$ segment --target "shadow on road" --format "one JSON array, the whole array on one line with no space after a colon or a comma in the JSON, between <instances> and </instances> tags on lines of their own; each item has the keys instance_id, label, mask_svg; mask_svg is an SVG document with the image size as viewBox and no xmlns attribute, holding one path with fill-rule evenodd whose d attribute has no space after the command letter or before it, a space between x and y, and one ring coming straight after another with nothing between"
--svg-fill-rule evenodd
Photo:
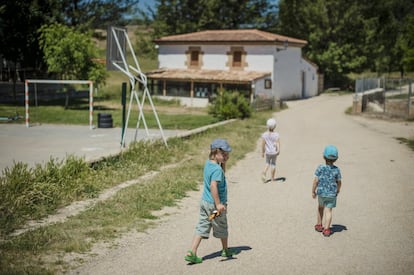
<instances>
[{"instance_id":1,"label":"shadow on road","mask_svg":"<svg viewBox=\"0 0 414 275\"><path fill-rule=\"evenodd\" d=\"M203 261L206 260L215 258L220 257L221 257L221 250L207 255L203 257ZM247 250L251 250L252 248L248 246L237 246L235 247L231 247L231 249L235 250L237 253L238 254L242 252L243 251ZM238 259L234 257L229 257L227 258L222 258L224 259L220 261L226 261L234 259Z\"/></svg>"},{"instance_id":2,"label":"shadow on road","mask_svg":"<svg viewBox=\"0 0 414 275\"><path fill-rule=\"evenodd\" d=\"M332 233L337 233L348 230L346 226L343 225L333 224L331 228Z\"/></svg>"}]
</instances>

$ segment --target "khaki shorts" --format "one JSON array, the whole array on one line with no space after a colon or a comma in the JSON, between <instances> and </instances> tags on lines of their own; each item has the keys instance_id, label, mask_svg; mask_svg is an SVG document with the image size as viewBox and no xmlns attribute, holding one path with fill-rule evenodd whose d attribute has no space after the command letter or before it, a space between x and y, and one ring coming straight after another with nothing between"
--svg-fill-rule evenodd
<instances>
[{"instance_id":1,"label":"khaki shorts","mask_svg":"<svg viewBox=\"0 0 414 275\"><path fill-rule=\"evenodd\" d=\"M221 215L209 222L208 217L215 209L215 205L205 201L201 199L200 206L200 210L199 221L196 227L195 233L203 238L208 239L210 234L211 229L213 229L213 236L217 238L228 238L228 227L227 220L226 211L219 214Z\"/></svg>"}]
</instances>

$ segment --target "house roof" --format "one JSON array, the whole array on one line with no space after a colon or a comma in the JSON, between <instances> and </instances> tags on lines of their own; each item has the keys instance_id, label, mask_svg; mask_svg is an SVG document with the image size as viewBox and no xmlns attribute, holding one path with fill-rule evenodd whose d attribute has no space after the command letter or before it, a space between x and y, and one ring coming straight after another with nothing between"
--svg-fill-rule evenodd
<instances>
[{"instance_id":1,"label":"house roof","mask_svg":"<svg viewBox=\"0 0 414 275\"><path fill-rule=\"evenodd\" d=\"M251 82L257 79L263 78L271 75L271 72L247 71L236 71L214 70L187 69L173 69L162 68L145 73L149 79L176 80L189 80L203 82L225 82L240 83Z\"/></svg>"},{"instance_id":2,"label":"house roof","mask_svg":"<svg viewBox=\"0 0 414 275\"><path fill-rule=\"evenodd\" d=\"M259 44L282 45L287 41L289 46L304 47L307 43L307 41L277 34L262 31L255 29L240 29L238 30L209 30L184 34L167 36L154 40L155 43L160 45L173 44L188 44L192 43L203 44L231 43L250 44Z\"/></svg>"}]
</instances>

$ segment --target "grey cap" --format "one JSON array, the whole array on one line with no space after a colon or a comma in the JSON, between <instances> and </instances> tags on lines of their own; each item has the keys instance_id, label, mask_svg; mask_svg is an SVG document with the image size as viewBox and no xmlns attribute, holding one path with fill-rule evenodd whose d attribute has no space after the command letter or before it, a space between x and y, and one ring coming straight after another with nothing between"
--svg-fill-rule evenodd
<instances>
[{"instance_id":1,"label":"grey cap","mask_svg":"<svg viewBox=\"0 0 414 275\"><path fill-rule=\"evenodd\" d=\"M211 150L216 149L220 149L226 152L231 152L232 149L231 148L227 141L225 139L221 139L220 138L213 140L213 142L211 143L210 148Z\"/></svg>"}]
</instances>

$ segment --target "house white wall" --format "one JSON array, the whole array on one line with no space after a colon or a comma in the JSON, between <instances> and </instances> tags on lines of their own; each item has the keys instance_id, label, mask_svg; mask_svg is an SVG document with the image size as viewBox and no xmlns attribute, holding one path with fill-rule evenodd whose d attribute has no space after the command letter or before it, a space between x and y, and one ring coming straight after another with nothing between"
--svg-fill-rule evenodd
<instances>
[{"instance_id":1,"label":"house white wall","mask_svg":"<svg viewBox=\"0 0 414 275\"><path fill-rule=\"evenodd\" d=\"M302 68L300 69L304 72L305 76L305 90L304 97L312 97L318 95L318 75L317 68L313 64L302 58L301 61Z\"/></svg>"},{"instance_id":2,"label":"house white wall","mask_svg":"<svg viewBox=\"0 0 414 275\"><path fill-rule=\"evenodd\" d=\"M226 64L228 60L227 54L231 47L242 47L247 52L246 59L247 66L243 70L250 71L259 71L272 72L272 89L264 89L264 81L255 84L255 90L256 94L267 94L282 99L295 99L317 95L317 69L313 65L302 58L301 48L295 47L289 47L285 50L277 51L275 46L265 45L236 45L160 45L158 57L159 63L159 68L166 68L187 69L186 61L187 59L186 53L190 46L195 46L200 47L203 54L202 59L202 65L201 69L222 70L230 70Z\"/></svg>"}]
</instances>

